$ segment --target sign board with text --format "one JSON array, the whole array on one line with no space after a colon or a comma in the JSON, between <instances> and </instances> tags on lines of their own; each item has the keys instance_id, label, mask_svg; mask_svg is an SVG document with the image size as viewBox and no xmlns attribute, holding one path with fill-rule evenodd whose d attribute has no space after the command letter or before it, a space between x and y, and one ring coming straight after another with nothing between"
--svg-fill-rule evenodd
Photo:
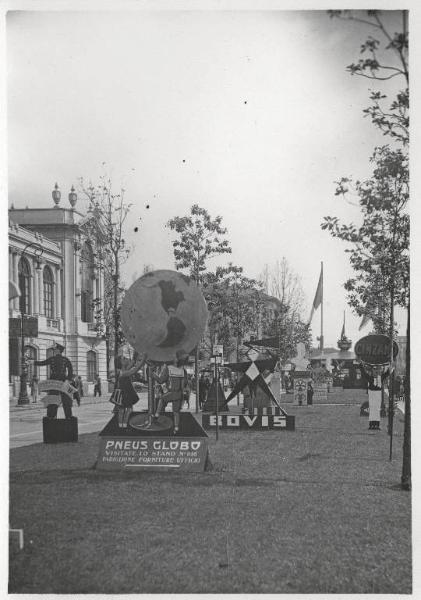
<instances>
[{"instance_id":1,"label":"sign board with text","mask_svg":"<svg viewBox=\"0 0 421 600\"><path fill-rule=\"evenodd\" d=\"M160 437L123 436L121 437L102 437L96 468L100 469L149 470L174 470L204 471L208 450L208 438L202 438Z\"/></svg>"},{"instance_id":2,"label":"sign board with text","mask_svg":"<svg viewBox=\"0 0 421 600\"><path fill-rule=\"evenodd\" d=\"M390 362L391 354L391 340L387 335L374 334L372 335L368 335L362 338L355 344L354 351L358 358L365 363L375 365L386 364ZM393 358L395 359L398 353L399 348L396 342L393 342Z\"/></svg>"},{"instance_id":3,"label":"sign board with text","mask_svg":"<svg viewBox=\"0 0 421 600\"><path fill-rule=\"evenodd\" d=\"M73 394L78 390L75 388L67 381L54 380L50 379L51 380L44 380L39 382L39 392L41 393L53 391L62 393L68 396L69 398L73 398Z\"/></svg>"},{"instance_id":4,"label":"sign board with text","mask_svg":"<svg viewBox=\"0 0 421 600\"><path fill-rule=\"evenodd\" d=\"M24 317L23 322L23 337L38 337L38 318L34 317ZM21 329L21 318L9 318L9 337L21 337L22 334Z\"/></svg>"},{"instance_id":5,"label":"sign board with text","mask_svg":"<svg viewBox=\"0 0 421 600\"><path fill-rule=\"evenodd\" d=\"M96 465L97 469L142 471L187 471L202 472L208 468L208 437L205 431L189 412L180 412L180 429L178 435L173 435L169 432L158 431L147 428L137 428L136 424L148 416L147 412L133 412L127 428L121 429L118 425L118 420L114 416L100 433L100 447ZM165 411L164 415L170 422L173 418L173 413Z\"/></svg>"},{"instance_id":6,"label":"sign board with text","mask_svg":"<svg viewBox=\"0 0 421 600\"><path fill-rule=\"evenodd\" d=\"M295 416L280 414L276 415L252 414L221 414L217 416L213 414L204 414L202 416L202 425L205 430L216 428L217 421L219 429L254 430L295 430Z\"/></svg>"},{"instance_id":7,"label":"sign board with text","mask_svg":"<svg viewBox=\"0 0 421 600\"><path fill-rule=\"evenodd\" d=\"M223 345L214 345L212 354L211 358L211 362L214 364L222 364L223 360Z\"/></svg>"}]
</instances>

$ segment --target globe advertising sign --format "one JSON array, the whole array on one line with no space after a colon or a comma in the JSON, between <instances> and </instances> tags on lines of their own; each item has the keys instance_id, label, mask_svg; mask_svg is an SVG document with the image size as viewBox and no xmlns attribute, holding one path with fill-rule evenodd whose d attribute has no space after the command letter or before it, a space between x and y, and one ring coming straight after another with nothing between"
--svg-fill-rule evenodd
<instances>
[{"instance_id":1,"label":"globe advertising sign","mask_svg":"<svg viewBox=\"0 0 421 600\"><path fill-rule=\"evenodd\" d=\"M193 280L179 272L167 270L150 271L136 280L126 292L121 306L121 318L122 328L127 340L140 353L147 353L148 359L157 362L168 362L174 360L180 352L190 353L196 346L200 340L205 329L208 313L206 303L200 289Z\"/></svg>"},{"instance_id":2,"label":"globe advertising sign","mask_svg":"<svg viewBox=\"0 0 421 600\"><path fill-rule=\"evenodd\" d=\"M358 358L362 361L368 364L377 365L386 364L390 362L391 353L390 346L390 339L388 336L377 334L369 335L362 338L355 344L354 351ZM393 342L393 358L395 359L398 353L398 346L396 342Z\"/></svg>"}]
</instances>

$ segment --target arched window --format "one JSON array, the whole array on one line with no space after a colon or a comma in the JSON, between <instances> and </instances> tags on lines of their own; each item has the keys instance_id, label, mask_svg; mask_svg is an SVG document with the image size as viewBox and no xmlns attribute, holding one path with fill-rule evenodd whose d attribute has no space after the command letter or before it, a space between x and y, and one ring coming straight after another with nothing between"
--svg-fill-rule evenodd
<instances>
[{"instance_id":1,"label":"arched window","mask_svg":"<svg viewBox=\"0 0 421 600\"><path fill-rule=\"evenodd\" d=\"M30 383L34 375L38 377L37 372L37 367L31 362L27 362L27 379L28 383ZM25 346L24 351L26 358L32 361L37 360L37 351L34 347L30 346Z\"/></svg>"},{"instance_id":2,"label":"arched window","mask_svg":"<svg viewBox=\"0 0 421 600\"><path fill-rule=\"evenodd\" d=\"M91 350L87 352L87 381L89 382L93 382L96 374L97 374L97 364L96 353Z\"/></svg>"},{"instance_id":3,"label":"arched window","mask_svg":"<svg viewBox=\"0 0 421 600\"><path fill-rule=\"evenodd\" d=\"M24 314L30 314L30 307L31 303L30 292L30 283L31 273L29 264L25 257L21 257L19 261L18 268L18 280L20 292L19 303L20 312Z\"/></svg>"},{"instance_id":4,"label":"arched window","mask_svg":"<svg viewBox=\"0 0 421 600\"><path fill-rule=\"evenodd\" d=\"M85 243L82 248L81 255L82 266L81 289L81 320L90 324L93 320L93 291L94 269L94 258L92 249L89 244Z\"/></svg>"},{"instance_id":5,"label":"arched window","mask_svg":"<svg viewBox=\"0 0 421 600\"><path fill-rule=\"evenodd\" d=\"M48 358L55 355L56 350L55 347L51 347L46 350L46 358ZM47 366L47 379L50 379L50 366Z\"/></svg>"},{"instance_id":6,"label":"arched window","mask_svg":"<svg viewBox=\"0 0 421 600\"><path fill-rule=\"evenodd\" d=\"M54 293L53 295L54 287L54 281L52 272L50 267L46 266L43 271L43 289L44 309L44 313L47 318L53 318L54 314Z\"/></svg>"}]
</instances>

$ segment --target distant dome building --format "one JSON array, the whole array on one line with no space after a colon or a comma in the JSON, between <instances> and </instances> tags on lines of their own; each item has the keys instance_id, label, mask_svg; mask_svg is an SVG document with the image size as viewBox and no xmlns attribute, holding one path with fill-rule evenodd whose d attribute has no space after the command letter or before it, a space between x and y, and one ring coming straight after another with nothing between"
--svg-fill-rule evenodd
<instances>
[{"instance_id":1,"label":"distant dome building","mask_svg":"<svg viewBox=\"0 0 421 600\"><path fill-rule=\"evenodd\" d=\"M351 350L352 340L347 337L345 331L345 313L344 320L340 337L337 344L339 351L334 348L326 348L322 351L318 349L311 352L310 359L312 367L326 367L332 370L333 380L334 386L339 386L345 388L364 388L365 384L358 365L356 362L356 354Z\"/></svg>"}]
</instances>

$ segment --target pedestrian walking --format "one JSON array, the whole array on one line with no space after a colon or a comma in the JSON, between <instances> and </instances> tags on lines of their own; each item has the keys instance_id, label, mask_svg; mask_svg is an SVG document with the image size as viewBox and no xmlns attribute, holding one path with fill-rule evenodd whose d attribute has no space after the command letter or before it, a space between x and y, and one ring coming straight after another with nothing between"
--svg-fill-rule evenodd
<instances>
[{"instance_id":1,"label":"pedestrian walking","mask_svg":"<svg viewBox=\"0 0 421 600\"><path fill-rule=\"evenodd\" d=\"M99 375L97 374L95 377L94 393L94 397L103 395L102 394L101 391L101 379Z\"/></svg>"},{"instance_id":2,"label":"pedestrian walking","mask_svg":"<svg viewBox=\"0 0 421 600\"><path fill-rule=\"evenodd\" d=\"M74 392L73 397L79 407L80 405L80 397L78 383L78 377L76 376L71 382L72 386L74 387L76 391Z\"/></svg>"},{"instance_id":3,"label":"pedestrian walking","mask_svg":"<svg viewBox=\"0 0 421 600\"><path fill-rule=\"evenodd\" d=\"M204 375L202 373L199 379L199 406L200 410L201 410L206 401L207 387Z\"/></svg>"},{"instance_id":4,"label":"pedestrian walking","mask_svg":"<svg viewBox=\"0 0 421 600\"><path fill-rule=\"evenodd\" d=\"M84 394L83 393L83 383L82 379L80 375L77 375L76 379L76 383L79 395L79 403Z\"/></svg>"},{"instance_id":5,"label":"pedestrian walking","mask_svg":"<svg viewBox=\"0 0 421 600\"><path fill-rule=\"evenodd\" d=\"M38 382L38 378L34 375L31 380L30 385L30 391L33 404L34 402L35 404L38 400L39 387Z\"/></svg>"},{"instance_id":6,"label":"pedestrian walking","mask_svg":"<svg viewBox=\"0 0 421 600\"><path fill-rule=\"evenodd\" d=\"M307 385L307 403L308 405L312 405L313 404L313 400L314 390L313 385L311 381L309 381Z\"/></svg>"}]
</instances>

